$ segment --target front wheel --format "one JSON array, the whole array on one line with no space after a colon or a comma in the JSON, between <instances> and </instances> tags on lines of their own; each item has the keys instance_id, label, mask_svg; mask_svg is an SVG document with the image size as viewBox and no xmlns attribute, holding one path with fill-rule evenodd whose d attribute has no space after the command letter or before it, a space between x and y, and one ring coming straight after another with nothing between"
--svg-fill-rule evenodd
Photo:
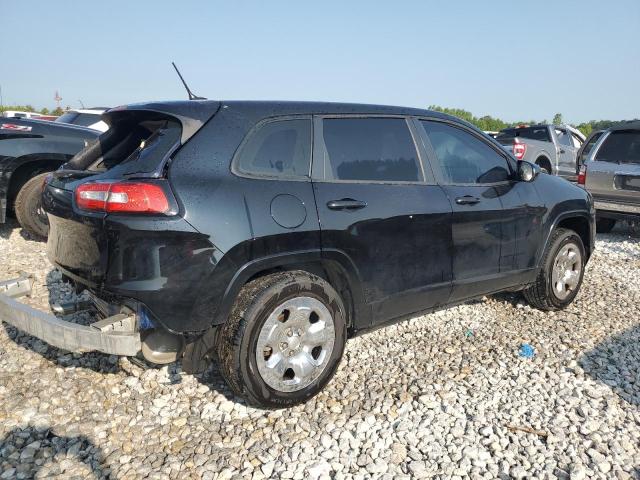
<instances>
[{"instance_id":1,"label":"front wheel","mask_svg":"<svg viewBox=\"0 0 640 480\"><path fill-rule=\"evenodd\" d=\"M542 310L560 310L569 305L576 297L583 279L585 263L585 250L581 238L572 230L558 228L553 233L544 255L541 269L534 284L525 289L523 293L527 301L533 306Z\"/></svg>"},{"instance_id":2,"label":"front wheel","mask_svg":"<svg viewBox=\"0 0 640 480\"><path fill-rule=\"evenodd\" d=\"M47 238L49 228L47 216L42 207L42 187L48 172L45 172L33 177L24 184L19 191L16 197L15 204L15 211L17 219L21 227L37 238Z\"/></svg>"},{"instance_id":3,"label":"front wheel","mask_svg":"<svg viewBox=\"0 0 640 480\"><path fill-rule=\"evenodd\" d=\"M321 391L336 371L344 350L346 339L346 327L344 307L340 297L326 281L314 275L301 271L277 273L256 279L243 287L227 321L221 328L217 340L217 352L221 372L227 382L237 395L244 397L250 404L265 408L279 408L288 407L305 401Z\"/></svg>"}]
</instances>

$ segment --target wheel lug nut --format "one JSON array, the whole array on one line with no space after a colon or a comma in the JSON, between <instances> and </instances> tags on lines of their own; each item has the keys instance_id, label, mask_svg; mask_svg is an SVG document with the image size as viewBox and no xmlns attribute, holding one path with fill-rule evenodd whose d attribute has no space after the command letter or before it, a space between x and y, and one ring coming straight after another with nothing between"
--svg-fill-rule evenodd
<instances>
[{"instance_id":1,"label":"wheel lug nut","mask_svg":"<svg viewBox=\"0 0 640 480\"><path fill-rule=\"evenodd\" d=\"M293 333L292 329L288 329L286 332L287 336L291 337L292 335L293 337Z\"/></svg>"},{"instance_id":2,"label":"wheel lug nut","mask_svg":"<svg viewBox=\"0 0 640 480\"><path fill-rule=\"evenodd\" d=\"M288 354L289 358L290 357L294 355L294 351L292 350L290 350Z\"/></svg>"},{"instance_id":3,"label":"wheel lug nut","mask_svg":"<svg viewBox=\"0 0 640 480\"><path fill-rule=\"evenodd\" d=\"M287 349L288 345L286 342L283 342L280 344L280 348L283 350Z\"/></svg>"}]
</instances>

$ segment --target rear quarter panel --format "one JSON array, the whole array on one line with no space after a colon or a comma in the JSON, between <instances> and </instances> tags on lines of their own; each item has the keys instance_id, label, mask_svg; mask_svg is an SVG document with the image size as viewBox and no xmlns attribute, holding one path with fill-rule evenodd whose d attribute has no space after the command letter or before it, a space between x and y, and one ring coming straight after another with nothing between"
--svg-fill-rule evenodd
<instances>
[{"instance_id":1,"label":"rear quarter panel","mask_svg":"<svg viewBox=\"0 0 640 480\"><path fill-rule=\"evenodd\" d=\"M543 240L540 245L536 256L539 267L544 251L554 228L564 219L578 217L583 218L590 224L590 237L593 237L595 230L595 211L589 193L564 179L553 175L540 173L534 182L536 190L547 206L547 210L542 220L543 224ZM584 246L593 250L593 243L589 246Z\"/></svg>"},{"instance_id":2,"label":"rear quarter panel","mask_svg":"<svg viewBox=\"0 0 640 480\"><path fill-rule=\"evenodd\" d=\"M184 218L215 247L209 262L212 267L210 274L194 287L200 293L189 315L192 331L196 325L204 329L216 321L218 308L224 296L233 293L228 291L239 270L258 260L283 255L294 257L296 253L303 257L320 259L320 232L311 181L287 181L239 177L231 172L231 159L247 132L265 116L252 116L250 111L237 111L232 107L224 107L177 153L170 166L169 179L183 211ZM274 200L279 196L285 195L284 201L304 211L298 222L283 226L277 222L278 214L273 208L284 199Z\"/></svg>"}]
</instances>

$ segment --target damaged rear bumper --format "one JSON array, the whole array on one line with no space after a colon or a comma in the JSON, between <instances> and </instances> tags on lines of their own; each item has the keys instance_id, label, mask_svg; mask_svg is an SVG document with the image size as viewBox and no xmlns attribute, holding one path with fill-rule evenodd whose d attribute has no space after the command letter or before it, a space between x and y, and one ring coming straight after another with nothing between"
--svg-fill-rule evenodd
<instances>
[{"instance_id":1,"label":"damaged rear bumper","mask_svg":"<svg viewBox=\"0 0 640 480\"><path fill-rule=\"evenodd\" d=\"M135 330L136 326L135 317L120 314L95 323L90 326L81 325L62 320L53 315L37 310L14 299L31 293L31 279L27 276L22 276L17 279L0 282L0 320L5 322L28 334L38 338L55 347L73 352L81 352L96 351L114 355L129 356L136 356L141 350L141 342L140 333Z\"/></svg>"}]
</instances>

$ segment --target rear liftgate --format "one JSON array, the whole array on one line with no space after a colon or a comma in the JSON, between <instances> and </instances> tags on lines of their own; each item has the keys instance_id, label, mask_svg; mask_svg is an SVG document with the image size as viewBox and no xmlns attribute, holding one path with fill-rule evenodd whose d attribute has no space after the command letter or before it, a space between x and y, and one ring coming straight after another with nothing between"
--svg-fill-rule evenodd
<instances>
[{"instance_id":1,"label":"rear liftgate","mask_svg":"<svg viewBox=\"0 0 640 480\"><path fill-rule=\"evenodd\" d=\"M145 359L156 364L170 363L176 360L183 348L182 338L159 329L139 332L140 319L136 313L127 309L120 313L106 317L86 326L62 320L54 315L37 310L14 299L30 295L32 288L30 276L23 274L18 278L0 282L0 320L55 347L72 352L83 352L96 351L108 354L133 357L142 352ZM99 300L95 298L93 302L73 304L54 305L53 310L60 314L67 314L94 306L100 312Z\"/></svg>"}]
</instances>

